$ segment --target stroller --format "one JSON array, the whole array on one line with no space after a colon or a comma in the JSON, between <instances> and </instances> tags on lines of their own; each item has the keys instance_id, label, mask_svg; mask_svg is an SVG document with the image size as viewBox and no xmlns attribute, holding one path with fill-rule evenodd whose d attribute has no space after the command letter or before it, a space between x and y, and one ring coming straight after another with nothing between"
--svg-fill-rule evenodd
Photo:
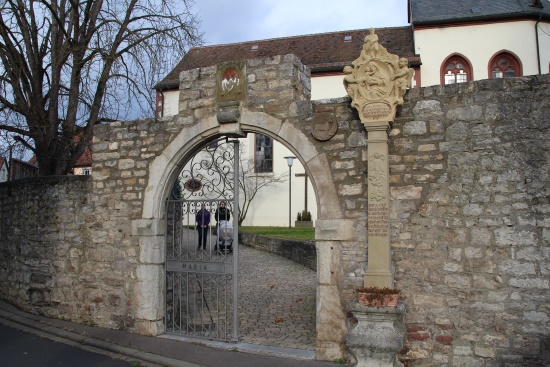
<instances>
[{"instance_id":1,"label":"stroller","mask_svg":"<svg viewBox=\"0 0 550 367\"><path fill-rule=\"evenodd\" d=\"M220 252L225 254L233 252L233 248L232 244L233 240L233 228L231 222L224 220L220 221L218 226L217 241L218 248Z\"/></svg>"}]
</instances>

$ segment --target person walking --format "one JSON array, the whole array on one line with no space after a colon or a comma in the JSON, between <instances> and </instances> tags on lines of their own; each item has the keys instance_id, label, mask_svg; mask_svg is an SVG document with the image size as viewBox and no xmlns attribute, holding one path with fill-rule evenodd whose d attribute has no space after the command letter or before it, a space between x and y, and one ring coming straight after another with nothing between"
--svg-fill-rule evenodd
<instances>
[{"instance_id":1,"label":"person walking","mask_svg":"<svg viewBox=\"0 0 550 367\"><path fill-rule=\"evenodd\" d=\"M196 220L198 233L198 246L197 250L200 250L201 248L206 249L206 245L208 233L210 222L210 212L206 209L204 204L201 204L201 209L197 212L196 216Z\"/></svg>"},{"instance_id":2,"label":"person walking","mask_svg":"<svg viewBox=\"0 0 550 367\"><path fill-rule=\"evenodd\" d=\"M225 240L222 238L220 238L220 221L229 221L231 216L228 208L226 208L225 201L224 203L223 201L219 203L219 206L215 213L216 226L217 230L218 242L220 245L220 250L225 248ZM215 251L217 248L216 246Z\"/></svg>"}]
</instances>

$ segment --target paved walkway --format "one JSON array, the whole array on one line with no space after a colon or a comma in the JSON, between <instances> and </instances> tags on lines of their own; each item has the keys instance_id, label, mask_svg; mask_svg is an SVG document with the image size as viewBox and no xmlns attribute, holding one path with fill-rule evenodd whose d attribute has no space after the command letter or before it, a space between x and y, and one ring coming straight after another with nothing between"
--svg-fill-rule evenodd
<instances>
[{"instance_id":1,"label":"paved walkway","mask_svg":"<svg viewBox=\"0 0 550 367\"><path fill-rule=\"evenodd\" d=\"M315 351L315 334L316 323L315 319L316 287L316 273L308 268L289 260L270 253L240 245L239 252L240 269L239 274L239 298L240 340L247 343Z\"/></svg>"}]
</instances>

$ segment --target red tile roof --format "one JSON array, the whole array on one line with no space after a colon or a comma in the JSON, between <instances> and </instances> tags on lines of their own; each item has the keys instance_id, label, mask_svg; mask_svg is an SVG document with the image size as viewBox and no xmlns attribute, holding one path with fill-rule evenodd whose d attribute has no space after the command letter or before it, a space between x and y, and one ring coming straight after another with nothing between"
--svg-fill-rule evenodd
<instances>
[{"instance_id":1,"label":"red tile roof","mask_svg":"<svg viewBox=\"0 0 550 367\"><path fill-rule=\"evenodd\" d=\"M93 161L92 154L92 148L91 144L86 146L85 145L83 152L75 164L75 167L91 166Z\"/></svg>"},{"instance_id":2,"label":"red tile roof","mask_svg":"<svg viewBox=\"0 0 550 367\"><path fill-rule=\"evenodd\" d=\"M327 33L261 40L231 44L208 46L191 49L169 74L154 87L158 90L177 89L179 85L179 75L181 71L214 65L224 62L289 54L294 54L315 73L325 71L342 71L343 67L349 64L359 56L365 37L368 33L367 29ZM418 62L419 58L414 52L413 32L411 26L383 28L376 29L380 44L384 46L389 52L409 59ZM351 36L351 40L345 41L346 36ZM253 46L257 46L257 50L252 50Z\"/></svg>"}]
</instances>

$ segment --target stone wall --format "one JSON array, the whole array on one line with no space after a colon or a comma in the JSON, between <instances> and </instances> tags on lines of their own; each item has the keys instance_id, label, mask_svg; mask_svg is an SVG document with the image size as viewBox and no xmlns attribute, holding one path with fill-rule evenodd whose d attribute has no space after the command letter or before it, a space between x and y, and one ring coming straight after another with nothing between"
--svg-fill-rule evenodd
<instances>
[{"instance_id":1,"label":"stone wall","mask_svg":"<svg viewBox=\"0 0 550 367\"><path fill-rule=\"evenodd\" d=\"M90 309L95 303L95 297L101 288L86 261L92 256L89 226L92 220L90 195L91 181L88 176L64 176L21 180L0 184L0 293L3 299L27 311L46 315L52 317L64 317L85 322L90 315Z\"/></svg>"},{"instance_id":2,"label":"stone wall","mask_svg":"<svg viewBox=\"0 0 550 367\"><path fill-rule=\"evenodd\" d=\"M239 243L249 247L276 254L277 255L289 259L310 269L316 271L317 269L317 260L315 242L311 241L305 242L267 237L249 233L239 232Z\"/></svg>"},{"instance_id":3,"label":"stone wall","mask_svg":"<svg viewBox=\"0 0 550 367\"><path fill-rule=\"evenodd\" d=\"M550 364L550 290L550 186L550 77L546 75L508 80L488 80L454 86L439 86L410 90L405 104L391 131L390 152L392 244L396 286L404 292L409 308L406 320L408 331L408 346L402 357L412 365L489 366L540 366Z\"/></svg>"},{"instance_id":4,"label":"stone wall","mask_svg":"<svg viewBox=\"0 0 550 367\"><path fill-rule=\"evenodd\" d=\"M550 279L549 162L550 77L546 75L409 90L390 132L391 240L396 287L402 290L407 306L408 342L400 358L410 366L532 366L549 364ZM163 119L119 122L96 126L94 133L94 163L91 182L86 178L43 179L0 185L2 225L0 271L1 297L29 311L152 335L163 333L164 301L164 203L182 164L206 143L221 136L214 93L216 66L181 73L180 115ZM248 93L242 108L241 129L272 135L293 150L305 165L314 186L319 208L316 232L318 286L317 315L317 358L333 360L345 356L346 312L355 288L362 285L367 262L367 135L348 98L309 102L309 71L292 55L246 61ZM338 133L328 141L316 141L311 135L311 122L318 113L333 113L338 123Z\"/></svg>"}]
</instances>

